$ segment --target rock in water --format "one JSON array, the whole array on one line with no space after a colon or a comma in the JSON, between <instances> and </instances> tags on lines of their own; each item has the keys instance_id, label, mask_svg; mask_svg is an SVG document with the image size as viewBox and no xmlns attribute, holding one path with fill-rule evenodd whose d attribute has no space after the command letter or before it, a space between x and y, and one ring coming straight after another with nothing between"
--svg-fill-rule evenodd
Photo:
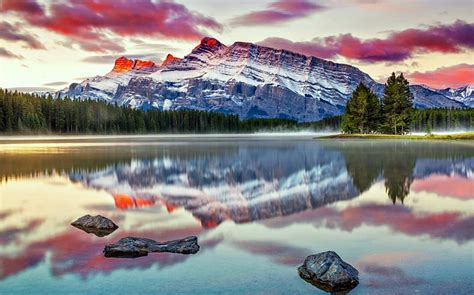
<instances>
[{"instance_id":1,"label":"rock in water","mask_svg":"<svg viewBox=\"0 0 474 295\"><path fill-rule=\"evenodd\" d=\"M193 236L190 236L183 239L164 242L157 242L153 240L144 238L130 237L120 239L117 243L106 245L103 251L105 257L133 258L143 256L147 256L149 252L166 252L184 254L194 254L198 252L200 248L197 242L197 237Z\"/></svg>"},{"instance_id":2,"label":"rock in water","mask_svg":"<svg viewBox=\"0 0 474 295\"><path fill-rule=\"evenodd\" d=\"M321 289L328 292L348 291L357 286L359 282L357 270L349 264L345 262L333 251L328 251L317 254L308 256L303 263L298 269L299 274L301 278Z\"/></svg>"},{"instance_id":3,"label":"rock in water","mask_svg":"<svg viewBox=\"0 0 474 295\"><path fill-rule=\"evenodd\" d=\"M88 233L92 233L97 236L102 237L108 235L117 229L118 227L114 222L107 218L100 215L94 216L86 215L71 223L71 225L84 231Z\"/></svg>"}]
</instances>

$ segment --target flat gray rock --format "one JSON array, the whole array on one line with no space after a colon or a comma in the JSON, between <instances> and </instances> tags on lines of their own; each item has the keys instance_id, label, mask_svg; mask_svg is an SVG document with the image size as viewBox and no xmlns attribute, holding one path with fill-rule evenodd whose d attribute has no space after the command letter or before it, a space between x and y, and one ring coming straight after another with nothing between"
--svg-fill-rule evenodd
<instances>
[{"instance_id":1,"label":"flat gray rock","mask_svg":"<svg viewBox=\"0 0 474 295\"><path fill-rule=\"evenodd\" d=\"M164 242L157 242L151 239L132 237L121 238L117 243L106 245L103 251L105 257L133 258L142 256L146 256L151 252L166 252L184 254L194 254L198 252L200 248L197 242L197 237L193 236L190 236L183 239L175 240Z\"/></svg>"},{"instance_id":2,"label":"flat gray rock","mask_svg":"<svg viewBox=\"0 0 474 295\"><path fill-rule=\"evenodd\" d=\"M359 284L358 271L349 264L345 262L333 251L328 251L317 254L308 256L303 263L298 269L299 274L302 279L325 291L330 292L348 291L356 287Z\"/></svg>"},{"instance_id":3,"label":"flat gray rock","mask_svg":"<svg viewBox=\"0 0 474 295\"><path fill-rule=\"evenodd\" d=\"M107 218L100 215L92 216L88 214L88 215L83 216L76 220L71 225L84 231L88 233L92 233L97 236L102 237L108 235L117 229L118 227L114 222Z\"/></svg>"}]
</instances>

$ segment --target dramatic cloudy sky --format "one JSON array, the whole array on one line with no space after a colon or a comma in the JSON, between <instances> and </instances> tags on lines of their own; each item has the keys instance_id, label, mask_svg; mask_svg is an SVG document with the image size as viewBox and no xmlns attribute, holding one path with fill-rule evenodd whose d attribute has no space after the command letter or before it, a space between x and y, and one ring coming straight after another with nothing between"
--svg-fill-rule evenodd
<instances>
[{"instance_id":1,"label":"dramatic cloudy sky","mask_svg":"<svg viewBox=\"0 0 474 295\"><path fill-rule=\"evenodd\" d=\"M159 63L169 52L178 57L190 52L203 36L212 36L229 45L236 41L247 41L290 50L331 60L355 65L382 82L391 71L404 71L412 83L425 84L434 87L456 87L474 83L474 2L470 0L249 0L133 0L70 0L56 1L34 0L0 0L0 87L39 87L59 89L71 82L82 80L86 77L107 73L112 67L114 59L123 55L134 58L149 59Z\"/></svg>"}]
</instances>

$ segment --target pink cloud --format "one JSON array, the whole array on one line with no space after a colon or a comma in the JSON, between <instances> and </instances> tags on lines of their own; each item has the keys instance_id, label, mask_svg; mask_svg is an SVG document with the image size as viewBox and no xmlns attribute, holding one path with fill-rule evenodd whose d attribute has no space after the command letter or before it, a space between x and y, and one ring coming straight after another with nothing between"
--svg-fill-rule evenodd
<instances>
[{"instance_id":1,"label":"pink cloud","mask_svg":"<svg viewBox=\"0 0 474 295\"><path fill-rule=\"evenodd\" d=\"M416 72L406 75L412 84L423 84L435 88L439 89L446 88L450 87L457 88L467 85L474 85L474 65L466 64L460 64L455 66L445 67L441 67L433 71L421 72L416 71Z\"/></svg>"},{"instance_id":2,"label":"pink cloud","mask_svg":"<svg viewBox=\"0 0 474 295\"><path fill-rule=\"evenodd\" d=\"M303 54L315 56L323 58L332 58L339 56L371 63L378 62L397 62L402 61L411 57L415 54L438 52L445 53L458 53L468 49L474 49L474 39L470 36L474 35L474 24L459 20L451 24L445 25L430 26L425 29L409 29L391 33L385 39L378 38L363 40L348 34L344 34L336 36L330 36L323 38L316 38L308 42L294 42L280 38L268 38L260 42L260 44L273 47L295 51Z\"/></svg>"},{"instance_id":3,"label":"pink cloud","mask_svg":"<svg viewBox=\"0 0 474 295\"><path fill-rule=\"evenodd\" d=\"M293 1L289 0L281 0L270 4L265 10L254 11L237 17L232 21L233 24L247 26L260 25L264 25L284 22L299 18L305 17L317 11L325 9L325 7L307 0L297 0Z\"/></svg>"},{"instance_id":4,"label":"pink cloud","mask_svg":"<svg viewBox=\"0 0 474 295\"><path fill-rule=\"evenodd\" d=\"M2 2L1 9L2 11L6 11L11 10L30 14L31 15L36 14L40 15L44 14L44 10L43 9L36 1L37 0L5 0L3 1Z\"/></svg>"},{"instance_id":5,"label":"pink cloud","mask_svg":"<svg viewBox=\"0 0 474 295\"><path fill-rule=\"evenodd\" d=\"M222 26L212 18L190 11L183 5L169 1L154 2L150 0L134 1L117 0L93 1L70 0L63 2L52 2L48 7L48 13L35 1L3 0L2 11L16 13L23 17L25 21L34 26L46 29L66 37L70 41L80 45L82 49L95 52L122 51L123 47L117 41L110 37L111 34L122 36L163 36L174 39L195 40L201 38L204 34L201 29L221 30Z\"/></svg>"}]
</instances>

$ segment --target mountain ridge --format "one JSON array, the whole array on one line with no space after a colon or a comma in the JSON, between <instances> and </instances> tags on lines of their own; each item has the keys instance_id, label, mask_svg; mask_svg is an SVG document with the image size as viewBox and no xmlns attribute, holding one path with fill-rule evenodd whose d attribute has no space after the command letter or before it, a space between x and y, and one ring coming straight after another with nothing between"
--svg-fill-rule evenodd
<instances>
[{"instance_id":1,"label":"mountain ridge","mask_svg":"<svg viewBox=\"0 0 474 295\"><path fill-rule=\"evenodd\" d=\"M227 47L215 38L205 37L190 53L182 58L177 58L170 54L159 66L153 61L130 60L123 56L117 59L112 71L103 76L97 76L87 79L80 83L73 83L67 88L56 93L57 98L67 96L77 99L91 98L141 109L156 108L164 110L177 109L192 109L237 114L242 118L286 118L301 121L314 121L327 117L341 114L350 95L360 82L364 83L380 97L383 93L383 84L378 83L355 66L337 63L319 58L281 49L276 49L247 42L238 41ZM442 92L418 85L411 85L415 98L414 105L419 108L448 107L462 108L468 106L465 102L470 100L460 99L456 92Z\"/></svg>"}]
</instances>

